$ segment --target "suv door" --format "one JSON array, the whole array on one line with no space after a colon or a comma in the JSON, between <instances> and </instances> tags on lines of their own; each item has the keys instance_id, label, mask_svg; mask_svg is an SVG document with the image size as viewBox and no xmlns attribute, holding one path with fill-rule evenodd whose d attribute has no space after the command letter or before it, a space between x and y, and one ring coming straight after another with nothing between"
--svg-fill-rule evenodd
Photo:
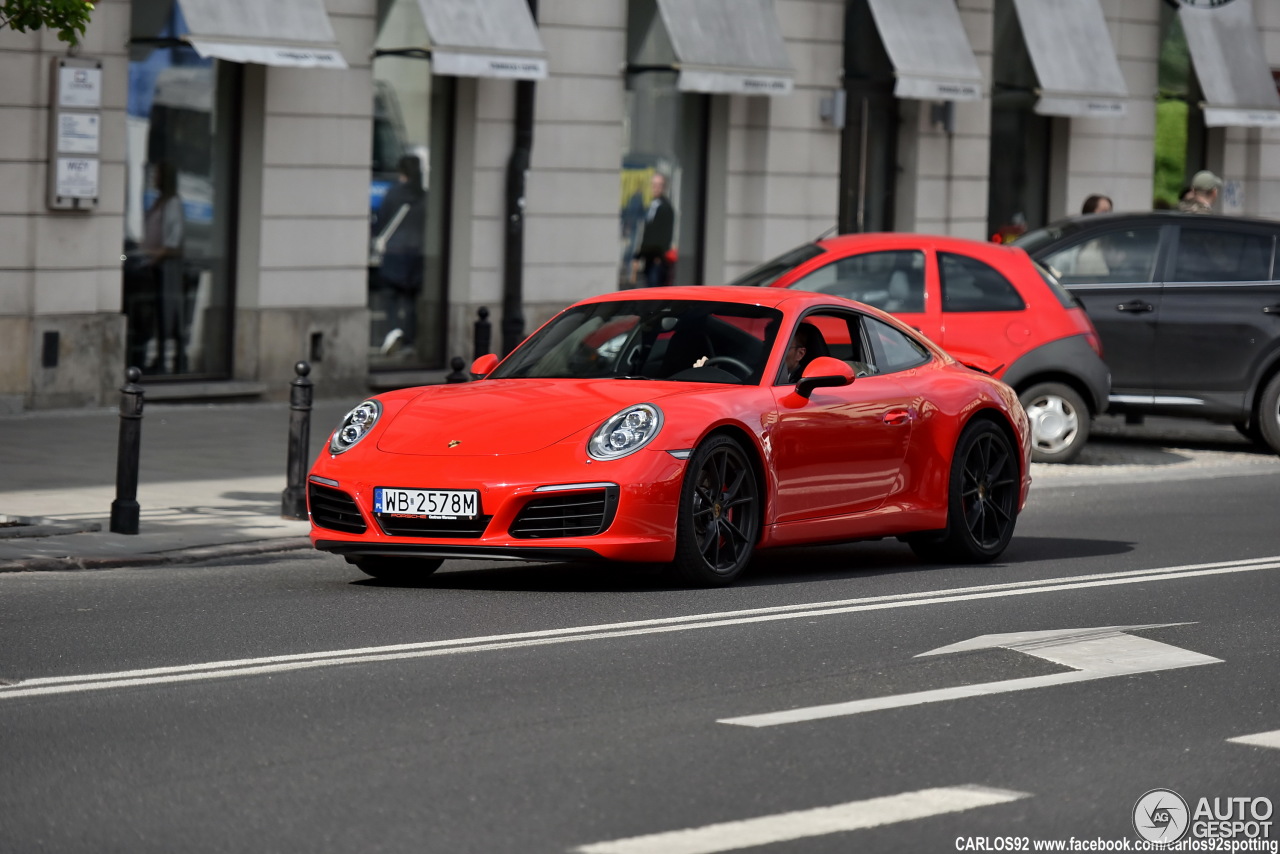
<instances>
[{"instance_id":1,"label":"suv door","mask_svg":"<svg viewBox=\"0 0 1280 854\"><path fill-rule=\"evenodd\" d=\"M1256 365L1280 345L1280 281L1275 281L1273 269L1277 235L1267 228L1217 222L1207 217L1203 222L1180 224L1176 246L1163 289L1156 334L1155 360L1159 367L1153 385L1158 404L1177 405L1181 400L1224 415L1244 412Z\"/></svg>"},{"instance_id":2,"label":"suv door","mask_svg":"<svg viewBox=\"0 0 1280 854\"><path fill-rule=\"evenodd\" d=\"M1174 227L1151 224L1090 231L1072 244L1039 259L1058 274L1059 281L1081 301L1094 324L1102 341L1105 360L1112 373L1112 399L1135 395L1150 398L1155 387L1157 364L1155 353L1157 322L1161 304L1162 253L1174 237Z\"/></svg>"}]
</instances>

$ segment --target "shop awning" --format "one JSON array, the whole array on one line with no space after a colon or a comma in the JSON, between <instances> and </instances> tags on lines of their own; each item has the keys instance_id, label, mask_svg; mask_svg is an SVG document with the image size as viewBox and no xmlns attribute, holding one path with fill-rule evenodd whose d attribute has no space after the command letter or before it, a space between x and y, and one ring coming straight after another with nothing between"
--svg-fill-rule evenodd
<instances>
[{"instance_id":1,"label":"shop awning","mask_svg":"<svg viewBox=\"0 0 1280 854\"><path fill-rule=\"evenodd\" d=\"M1184 6L1179 12L1195 71L1205 97L1204 112L1206 126L1280 127L1280 98L1266 58L1250 0L1234 0L1218 7L1198 8Z\"/></svg>"},{"instance_id":2,"label":"shop awning","mask_svg":"<svg viewBox=\"0 0 1280 854\"><path fill-rule=\"evenodd\" d=\"M979 100L985 93L984 81L954 0L870 0L869 5L883 44L894 66L896 79L894 94L900 98L924 100Z\"/></svg>"},{"instance_id":3,"label":"shop awning","mask_svg":"<svg viewBox=\"0 0 1280 854\"><path fill-rule=\"evenodd\" d=\"M178 0L189 31L183 38L191 44L200 56L244 63L299 67L347 68L347 64L338 47L336 37L322 0Z\"/></svg>"},{"instance_id":4,"label":"shop awning","mask_svg":"<svg viewBox=\"0 0 1280 854\"><path fill-rule=\"evenodd\" d=\"M1125 114L1128 92L1099 0L1014 0L1019 23L1038 81L1039 99L1034 109L1038 114L1079 117L1121 116Z\"/></svg>"},{"instance_id":5,"label":"shop awning","mask_svg":"<svg viewBox=\"0 0 1280 854\"><path fill-rule=\"evenodd\" d=\"M794 74L772 0L656 0L675 68L679 71L677 86L680 90L713 93L784 95L792 91Z\"/></svg>"},{"instance_id":6,"label":"shop awning","mask_svg":"<svg viewBox=\"0 0 1280 854\"><path fill-rule=\"evenodd\" d=\"M433 74L466 77L480 77L537 80L548 75L547 55L527 0L418 0L427 35Z\"/></svg>"}]
</instances>

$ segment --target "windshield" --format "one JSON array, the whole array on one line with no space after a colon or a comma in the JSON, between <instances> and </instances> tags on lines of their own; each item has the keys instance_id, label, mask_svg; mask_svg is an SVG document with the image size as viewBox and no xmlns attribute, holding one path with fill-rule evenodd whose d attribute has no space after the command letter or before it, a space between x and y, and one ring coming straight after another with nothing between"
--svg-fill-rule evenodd
<instances>
[{"instance_id":1,"label":"windshield","mask_svg":"<svg viewBox=\"0 0 1280 854\"><path fill-rule=\"evenodd\" d=\"M1022 248L1034 257L1040 249L1050 244L1055 243L1065 237L1077 233L1083 227L1077 223L1068 221L1047 226L1027 232L1013 241L1012 245Z\"/></svg>"},{"instance_id":2,"label":"windshield","mask_svg":"<svg viewBox=\"0 0 1280 854\"><path fill-rule=\"evenodd\" d=\"M769 286L782 275L797 266L827 251L815 243L809 243L791 250L753 269L729 284L739 286Z\"/></svg>"},{"instance_id":3,"label":"windshield","mask_svg":"<svg viewBox=\"0 0 1280 854\"><path fill-rule=\"evenodd\" d=\"M631 300L581 304L567 309L523 343L489 376L493 378L589 378L656 379L690 382L758 384L783 315L776 309L722 302L687 300Z\"/></svg>"}]
</instances>

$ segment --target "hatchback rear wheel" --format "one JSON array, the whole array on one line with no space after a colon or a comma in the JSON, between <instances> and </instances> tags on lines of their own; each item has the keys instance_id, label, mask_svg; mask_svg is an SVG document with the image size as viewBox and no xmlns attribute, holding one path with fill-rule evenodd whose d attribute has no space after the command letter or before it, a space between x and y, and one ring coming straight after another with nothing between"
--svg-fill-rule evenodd
<instances>
[{"instance_id":1,"label":"hatchback rear wheel","mask_svg":"<svg viewBox=\"0 0 1280 854\"><path fill-rule=\"evenodd\" d=\"M1071 387L1061 383L1047 382L1030 386L1018 396L1030 419L1032 448L1032 461L1037 462L1062 463L1071 462L1081 453L1088 439L1091 424L1089 410L1080 395Z\"/></svg>"}]
</instances>

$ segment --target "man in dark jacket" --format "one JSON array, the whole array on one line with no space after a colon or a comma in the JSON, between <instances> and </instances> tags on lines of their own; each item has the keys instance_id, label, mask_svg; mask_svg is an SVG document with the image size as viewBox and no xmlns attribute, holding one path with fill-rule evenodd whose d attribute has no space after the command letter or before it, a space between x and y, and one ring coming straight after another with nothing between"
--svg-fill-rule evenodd
<instances>
[{"instance_id":1,"label":"man in dark jacket","mask_svg":"<svg viewBox=\"0 0 1280 854\"><path fill-rule=\"evenodd\" d=\"M651 201L646 214L642 237L634 258L642 262L646 285L650 287L662 286L670 283L670 266L666 257L673 244L675 220L675 210L665 195L666 177L661 173L655 172L651 179Z\"/></svg>"}]
</instances>

